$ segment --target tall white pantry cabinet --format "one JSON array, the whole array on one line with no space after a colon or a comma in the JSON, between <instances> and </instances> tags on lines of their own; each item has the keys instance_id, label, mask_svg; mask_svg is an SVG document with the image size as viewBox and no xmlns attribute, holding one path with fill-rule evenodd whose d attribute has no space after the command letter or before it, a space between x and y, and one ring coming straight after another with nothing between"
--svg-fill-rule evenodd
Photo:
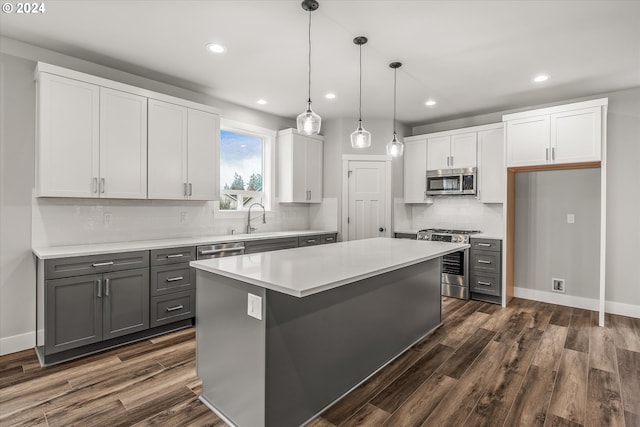
<instances>
[{"instance_id":1,"label":"tall white pantry cabinet","mask_svg":"<svg viewBox=\"0 0 640 427\"><path fill-rule=\"evenodd\" d=\"M175 199L214 200L217 195L217 163L219 132L219 113L213 108L135 87L48 64L38 63L35 71L37 98L36 191L38 197L114 198L121 199ZM158 104L179 110L179 115L158 114Z\"/></svg>"},{"instance_id":2,"label":"tall white pantry cabinet","mask_svg":"<svg viewBox=\"0 0 640 427\"><path fill-rule=\"evenodd\" d=\"M323 157L323 137L318 135L309 136L299 134L295 129L286 129L278 132L279 180L279 201L285 203L322 203Z\"/></svg>"}]
</instances>

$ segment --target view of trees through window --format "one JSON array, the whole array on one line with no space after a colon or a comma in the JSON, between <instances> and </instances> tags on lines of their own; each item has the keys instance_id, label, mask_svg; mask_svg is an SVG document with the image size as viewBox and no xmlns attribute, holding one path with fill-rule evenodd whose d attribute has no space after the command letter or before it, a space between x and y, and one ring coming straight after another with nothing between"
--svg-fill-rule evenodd
<instances>
[{"instance_id":1,"label":"view of trees through window","mask_svg":"<svg viewBox=\"0 0 640 427\"><path fill-rule=\"evenodd\" d=\"M263 162L264 146L263 137L226 130L220 130L220 183L221 187L220 198L220 210L240 210L248 208L253 203L258 202L262 203L264 194L263 189Z\"/></svg>"}]
</instances>

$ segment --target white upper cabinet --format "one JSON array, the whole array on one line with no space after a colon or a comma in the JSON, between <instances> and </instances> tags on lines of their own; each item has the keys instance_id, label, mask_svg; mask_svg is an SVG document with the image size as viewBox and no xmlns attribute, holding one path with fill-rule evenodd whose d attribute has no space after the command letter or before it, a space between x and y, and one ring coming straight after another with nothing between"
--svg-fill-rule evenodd
<instances>
[{"instance_id":1,"label":"white upper cabinet","mask_svg":"<svg viewBox=\"0 0 640 427\"><path fill-rule=\"evenodd\" d=\"M187 164L187 108L167 102L149 99L148 104L149 111L148 124L148 198L153 199L185 199L188 195Z\"/></svg>"},{"instance_id":2,"label":"white upper cabinet","mask_svg":"<svg viewBox=\"0 0 640 427\"><path fill-rule=\"evenodd\" d=\"M219 114L214 108L56 66L39 62L35 70L37 98L36 195L42 197L78 197L132 199L174 199L213 200L217 198L218 176Z\"/></svg>"},{"instance_id":3,"label":"white upper cabinet","mask_svg":"<svg viewBox=\"0 0 640 427\"><path fill-rule=\"evenodd\" d=\"M36 184L38 196L63 197L98 197L99 159L99 87L95 85L41 72L37 81L37 118L38 122L36 158Z\"/></svg>"},{"instance_id":4,"label":"white upper cabinet","mask_svg":"<svg viewBox=\"0 0 640 427\"><path fill-rule=\"evenodd\" d=\"M136 199L145 199L147 195L147 98L133 94L100 87L100 179L98 185L100 197Z\"/></svg>"},{"instance_id":5,"label":"white upper cabinet","mask_svg":"<svg viewBox=\"0 0 640 427\"><path fill-rule=\"evenodd\" d=\"M147 98L56 75L40 73L38 80L38 109L37 192L38 196L61 197L87 197L145 199L147 195L147 134Z\"/></svg>"},{"instance_id":6,"label":"white upper cabinet","mask_svg":"<svg viewBox=\"0 0 640 427\"><path fill-rule=\"evenodd\" d=\"M198 110L189 109L187 120L188 125L187 138L188 143L187 156L188 161L187 174L189 186L189 200L217 200L219 191L218 154L219 136L220 132L218 115Z\"/></svg>"},{"instance_id":7,"label":"white upper cabinet","mask_svg":"<svg viewBox=\"0 0 640 427\"><path fill-rule=\"evenodd\" d=\"M279 186L279 202L318 203L322 201L323 140L322 136L311 136L301 135L291 128L278 132Z\"/></svg>"},{"instance_id":8,"label":"white upper cabinet","mask_svg":"<svg viewBox=\"0 0 640 427\"><path fill-rule=\"evenodd\" d=\"M478 162L477 183L478 181L477 197L480 202L487 203L504 203L504 199L506 190L505 179L506 171L504 163L504 131L501 123L498 128L483 130L477 132Z\"/></svg>"},{"instance_id":9,"label":"white upper cabinet","mask_svg":"<svg viewBox=\"0 0 640 427\"><path fill-rule=\"evenodd\" d=\"M427 198L426 191L427 150L427 137L418 137L418 139L413 139L414 137L405 138L404 147L404 203L426 203L431 200Z\"/></svg>"},{"instance_id":10,"label":"white upper cabinet","mask_svg":"<svg viewBox=\"0 0 640 427\"><path fill-rule=\"evenodd\" d=\"M607 99L594 100L503 116L506 126L507 166L511 167L556 164L589 162L601 160L601 153L603 122L606 118Z\"/></svg>"},{"instance_id":11,"label":"white upper cabinet","mask_svg":"<svg viewBox=\"0 0 640 427\"><path fill-rule=\"evenodd\" d=\"M470 132L458 134L429 137L427 141L427 170L447 169L470 168L476 167L477 163L476 154L476 132Z\"/></svg>"},{"instance_id":12,"label":"white upper cabinet","mask_svg":"<svg viewBox=\"0 0 640 427\"><path fill-rule=\"evenodd\" d=\"M149 162L148 182L150 199L170 199L215 200L217 193L217 162L219 134L219 115L149 98L148 144Z\"/></svg>"}]
</instances>

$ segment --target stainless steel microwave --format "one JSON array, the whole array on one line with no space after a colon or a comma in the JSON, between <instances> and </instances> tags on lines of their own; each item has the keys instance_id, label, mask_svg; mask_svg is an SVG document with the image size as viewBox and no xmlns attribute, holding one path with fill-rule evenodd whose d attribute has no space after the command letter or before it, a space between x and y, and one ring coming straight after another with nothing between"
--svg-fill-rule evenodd
<instances>
[{"instance_id":1,"label":"stainless steel microwave","mask_svg":"<svg viewBox=\"0 0 640 427\"><path fill-rule=\"evenodd\" d=\"M426 176L426 191L427 195L435 196L440 195L476 195L477 172L477 168L465 168L463 169L455 169L435 170L427 171Z\"/></svg>"}]
</instances>

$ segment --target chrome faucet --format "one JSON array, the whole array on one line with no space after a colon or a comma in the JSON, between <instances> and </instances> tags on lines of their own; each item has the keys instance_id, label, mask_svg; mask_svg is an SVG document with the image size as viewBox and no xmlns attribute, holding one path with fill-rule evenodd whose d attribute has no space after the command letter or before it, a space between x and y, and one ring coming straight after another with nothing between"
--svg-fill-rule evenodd
<instances>
[{"instance_id":1,"label":"chrome faucet","mask_svg":"<svg viewBox=\"0 0 640 427\"><path fill-rule=\"evenodd\" d=\"M254 203L249 207L248 214L247 230L247 234L251 234L251 232L256 230L255 228L251 227L251 208L256 205L259 205L263 210L262 219L262 223L266 225L266 211L264 206L260 203Z\"/></svg>"}]
</instances>

